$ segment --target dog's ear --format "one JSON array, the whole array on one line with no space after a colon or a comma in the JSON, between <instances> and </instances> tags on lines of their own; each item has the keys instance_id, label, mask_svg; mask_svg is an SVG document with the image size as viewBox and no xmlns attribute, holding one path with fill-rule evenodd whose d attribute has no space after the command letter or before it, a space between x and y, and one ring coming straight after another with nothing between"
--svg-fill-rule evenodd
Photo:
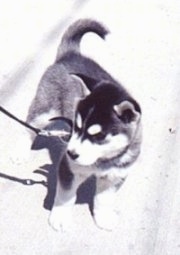
<instances>
[{"instance_id":1,"label":"dog's ear","mask_svg":"<svg viewBox=\"0 0 180 255\"><path fill-rule=\"evenodd\" d=\"M131 122L138 122L141 116L141 113L139 109L137 110L133 102L128 101L124 101L122 102L118 105L114 105L114 107L113 107L118 116L123 122L127 124Z\"/></svg>"},{"instance_id":2,"label":"dog's ear","mask_svg":"<svg viewBox=\"0 0 180 255\"><path fill-rule=\"evenodd\" d=\"M72 75L74 75L80 78L84 83L90 92L92 92L92 91L96 86L97 83L99 83L99 81L95 79L80 73L72 73Z\"/></svg>"}]
</instances>

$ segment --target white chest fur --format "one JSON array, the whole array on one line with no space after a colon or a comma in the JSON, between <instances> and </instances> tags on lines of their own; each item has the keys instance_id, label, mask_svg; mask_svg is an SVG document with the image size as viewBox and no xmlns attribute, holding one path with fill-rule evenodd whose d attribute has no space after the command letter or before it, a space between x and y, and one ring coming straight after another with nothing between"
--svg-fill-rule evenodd
<instances>
[{"instance_id":1,"label":"white chest fur","mask_svg":"<svg viewBox=\"0 0 180 255\"><path fill-rule=\"evenodd\" d=\"M129 173L131 168L132 167L111 167L107 169L104 169L98 168L95 166L82 166L75 163L75 162L71 160L69 161L71 170L72 171L74 175L78 176L81 178L86 179L91 176L94 175L98 178L96 179L105 180L109 180L107 181L115 184L119 182L119 180L125 179Z\"/></svg>"}]
</instances>

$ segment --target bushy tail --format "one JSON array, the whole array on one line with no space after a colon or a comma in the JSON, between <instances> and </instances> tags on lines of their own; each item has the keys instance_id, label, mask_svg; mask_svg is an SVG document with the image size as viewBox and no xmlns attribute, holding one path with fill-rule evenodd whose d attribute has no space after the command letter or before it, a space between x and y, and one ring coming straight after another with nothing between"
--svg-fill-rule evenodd
<instances>
[{"instance_id":1,"label":"bushy tail","mask_svg":"<svg viewBox=\"0 0 180 255\"><path fill-rule=\"evenodd\" d=\"M88 19L80 19L72 24L67 30L64 34L62 38L61 43L58 49L56 60L57 61L59 60L62 55L69 51L80 52L80 42L83 35L88 32L93 32L100 36L103 40L108 32L109 32L105 26L98 22L94 20Z\"/></svg>"}]
</instances>

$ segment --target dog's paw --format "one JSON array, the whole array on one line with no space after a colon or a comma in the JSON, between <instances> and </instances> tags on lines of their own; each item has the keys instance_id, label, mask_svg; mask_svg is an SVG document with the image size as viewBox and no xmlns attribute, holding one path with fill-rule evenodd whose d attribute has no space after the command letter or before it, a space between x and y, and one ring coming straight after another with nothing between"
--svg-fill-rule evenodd
<instances>
[{"instance_id":1,"label":"dog's paw","mask_svg":"<svg viewBox=\"0 0 180 255\"><path fill-rule=\"evenodd\" d=\"M99 228L104 230L111 231L117 226L118 220L118 212L111 210L105 207L94 211L94 219L95 223Z\"/></svg>"},{"instance_id":2,"label":"dog's paw","mask_svg":"<svg viewBox=\"0 0 180 255\"><path fill-rule=\"evenodd\" d=\"M57 231L61 230L62 231L66 231L68 229L72 222L72 207L70 206L54 206L50 214L49 219L48 221L50 226L55 230Z\"/></svg>"}]
</instances>

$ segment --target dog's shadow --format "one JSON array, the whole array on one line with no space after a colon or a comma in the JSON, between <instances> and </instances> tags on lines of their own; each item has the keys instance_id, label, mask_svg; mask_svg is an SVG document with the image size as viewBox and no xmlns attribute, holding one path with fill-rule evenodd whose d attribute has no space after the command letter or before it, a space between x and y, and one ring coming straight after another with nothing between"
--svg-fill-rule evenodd
<instances>
[{"instance_id":1,"label":"dog's shadow","mask_svg":"<svg viewBox=\"0 0 180 255\"><path fill-rule=\"evenodd\" d=\"M56 188L56 184L57 176L56 170L60 160L66 149L68 141L68 139L61 138L61 139L57 136L44 136L38 135L34 141L32 146L32 150L40 150L45 148L48 149L52 164L45 164L38 169L33 172L39 174L46 176L47 180L47 194L44 200L44 208L50 210L52 208L54 200ZM76 203L80 204L87 203L89 207L91 214L93 211L93 200L95 193L96 186L95 185L95 180L96 182L94 175L85 181L79 188L77 192L77 198ZM44 128L49 131L56 130L64 130L70 133L70 127L66 121L62 120L56 120L49 122L51 123Z\"/></svg>"}]
</instances>

